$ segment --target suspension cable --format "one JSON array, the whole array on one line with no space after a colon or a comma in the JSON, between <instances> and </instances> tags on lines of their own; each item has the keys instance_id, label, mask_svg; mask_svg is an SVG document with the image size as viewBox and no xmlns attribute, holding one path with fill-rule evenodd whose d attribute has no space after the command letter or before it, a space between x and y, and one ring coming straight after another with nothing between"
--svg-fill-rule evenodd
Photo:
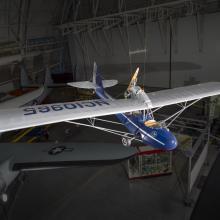
<instances>
[{"instance_id":1,"label":"suspension cable","mask_svg":"<svg viewBox=\"0 0 220 220\"><path fill-rule=\"evenodd\" d=\"M130 51L130 40L128 26L128 15L126 15L126 31L127 35L128 49L129 60L130 72L130 79L132 76L132 63Z\"/></svg>"},{"instance_id":2,"label":"suspension cable","mask_svg":"<svg viewBox=\"0 0 220 220\"><path fill-rule=\"evenodd\" d=\"M146 64L147 60L147 17L146 15L146 19L144 23L144 51L145 49L144 56L144 69L143 84L143 89L145 89L145 75L147 74L146 71L147 73L147 68ZM147 10L146 13L147 15Z\"/></svg>"}]
</instances>

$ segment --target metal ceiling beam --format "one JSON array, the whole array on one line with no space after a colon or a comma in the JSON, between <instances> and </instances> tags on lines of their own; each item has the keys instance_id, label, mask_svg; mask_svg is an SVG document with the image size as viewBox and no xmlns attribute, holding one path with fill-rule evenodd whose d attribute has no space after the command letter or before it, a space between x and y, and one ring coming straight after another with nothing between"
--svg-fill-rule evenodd
<instances>
[{"instance_id":1,"label":"metal ceiling beam","mask_svg":"<svg viewBox=\"0 0 220 220\"><path fill-rule=\"evenodd\" d=\"M204 5L198 3L202 1L182 0L176 0L178 1L173 1L161 4L148 6L149 7L140 8L116 13L98 17L87 19L77 20L70 22L57 26L61 30L63 35L71 33L87 32L90 31L91 25L92 24L94 30L101 29L108 29L113 28L119 25L121 26L130 25L136 24L137 22L141 23L146 20L151 21L155 21L168 19L171 17L188 16L193 14L197 14L200 10L204 9ZM97 5L96 8L97 10Z\"/></svg>"}]
</instances>

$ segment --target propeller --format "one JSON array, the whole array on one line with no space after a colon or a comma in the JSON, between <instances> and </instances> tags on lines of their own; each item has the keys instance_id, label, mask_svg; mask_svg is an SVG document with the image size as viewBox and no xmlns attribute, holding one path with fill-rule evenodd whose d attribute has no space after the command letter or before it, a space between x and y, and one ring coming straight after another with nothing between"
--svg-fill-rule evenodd
<instances>
[{"instance_id":1,"label":"propeller","mask_svg":"<svg viewBox=\"0 0 220 220\"><path fill-rule=\"evenodd\" d=\"M133 76L127 89L128 92L132 87L136 85L137 81L137 77L139 72L139 67L138 67L135 72Z\"/></svg>"}]
</instances>

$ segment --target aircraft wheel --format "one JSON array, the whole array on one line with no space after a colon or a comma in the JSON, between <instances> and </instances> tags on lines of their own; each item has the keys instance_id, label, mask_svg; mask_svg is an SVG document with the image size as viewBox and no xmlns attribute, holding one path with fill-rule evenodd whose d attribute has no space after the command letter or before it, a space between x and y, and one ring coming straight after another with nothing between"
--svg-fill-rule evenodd
<instances>
[{"instance_id":1,"label":"aircraft wheel","mask_svg":"<svg viewBox=\"0 0 220 220\"><path fill-rule=\"evenodd\" d=\"M123 137L122 140L122 144L126 147L132 146L131 145L131 139L127 138L128 137Z\"/></svg>"}]
</instances>

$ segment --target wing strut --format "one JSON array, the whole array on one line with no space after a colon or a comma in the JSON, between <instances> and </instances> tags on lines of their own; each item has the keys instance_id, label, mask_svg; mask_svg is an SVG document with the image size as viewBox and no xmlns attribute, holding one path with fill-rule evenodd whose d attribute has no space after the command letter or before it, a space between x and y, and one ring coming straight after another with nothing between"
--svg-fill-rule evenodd
<instances>
[{"instance_id":1,"label":"wing strut","mask_svg":"<svg viewBox=\"0 0 220 220\"><path fill-rule=\"evenodd\" d=\"M67 123L83 126L88 127L94 128L102 131L117 135L123 137L128 138L128 137L132 140L136 140L142 142L142 140L140 140L136 138L135 138L133 134L127 132L119 131L112 129L102 127L98 126L96 126L95 127L94 122L90 125L91 124L87 124L73 121L64 121Z\"/></svg>"},{"instance_id":2,"label":"wing strut","mask_svg":"<svg viewBox=\"0 0 220 220\"><path fill-rule=\"evenodd\" d=\"M165 126L168 127L169 127L183 111L191 106L200 100L202 99L198 99L194 101L187 105L187 102L184 103L184 105L182 105L182 109L178 111L174 114L162 121L161 120L161 124L165 124L167 121L171 119L171 121Z\"/></svg>"}]
</instances>

